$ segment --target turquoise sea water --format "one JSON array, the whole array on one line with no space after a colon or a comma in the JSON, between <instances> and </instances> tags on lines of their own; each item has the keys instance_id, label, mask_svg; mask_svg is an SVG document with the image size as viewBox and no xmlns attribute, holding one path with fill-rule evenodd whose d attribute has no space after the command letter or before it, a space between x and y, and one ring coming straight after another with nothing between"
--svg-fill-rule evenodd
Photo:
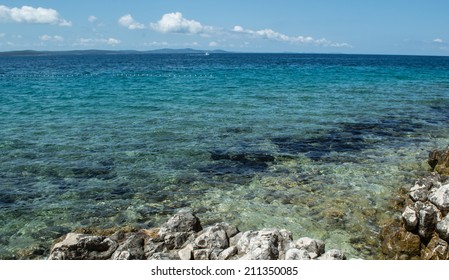
<instances>
[{"instance_id":1,"label":"turquoise sea water","mask_svg":"<svg viewBox=\"0 0 449 280\"><path fill-rule=\"evenodd\" d=\"M388 201L397 190L428 170L426 159L429 151L449 145L449 57L261 54L162 55L150 54L123 55L65 55L0 57L0 258L44 258L53 239L79 227L103 228L124 226L149 227L158 226L181 207L193 208L204 224L225 221L236 224L243 230L277 227L291 230L296 238L307 236L324 240L329 247L342 249L351 257L373 258L377 252L379 225L394 213L388 211Z\"/></svg>"}]
</instances>

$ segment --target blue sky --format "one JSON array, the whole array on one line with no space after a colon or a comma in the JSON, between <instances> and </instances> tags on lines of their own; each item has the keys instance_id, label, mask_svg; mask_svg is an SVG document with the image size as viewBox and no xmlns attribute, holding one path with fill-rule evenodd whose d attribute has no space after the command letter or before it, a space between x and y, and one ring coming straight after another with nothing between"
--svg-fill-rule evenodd
<instances>
[{"instance_id":1,"label":"blue sky","mask_svg":"<svg viewBox=\"0 0 449 280\"><path fill-rule=\"evenodd\" d=\"M408 54L449 55L449 0L378 0L374 1L354 0L265 0L227 1L183 0L77 0L17 1L0 1L0 51L29 49L44 50L98 49L143 50L170 48L224 49L230 51L259 52L298 52L343 53Z\"/></svg>"}]
</instances>

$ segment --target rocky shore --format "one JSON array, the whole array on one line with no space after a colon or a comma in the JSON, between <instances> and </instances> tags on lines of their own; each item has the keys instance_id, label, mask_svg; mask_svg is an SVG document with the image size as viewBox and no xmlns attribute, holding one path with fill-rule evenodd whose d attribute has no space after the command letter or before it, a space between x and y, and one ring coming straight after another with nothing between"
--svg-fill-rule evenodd
<instances>
[{"instance_id":1,"label":"rocky shore","mask_svg":"<svg viewBox=\"0 0 449 280\"><path fill-rule=\"evenodd\" d=\"M434 172L427 176L416 180L414 184L407 189L405 195L398 204L402 214L400 218L394 219L388 224L384 226L381 232L382 252L386 259L413 259L436 260L449 260L449 183L448 179L449 173L449 148L441 151L436 150L430 153L428 162Z\"/></svg>"},{"instance_id":2,"label":"rocky shore","mask_svg":"<svg viewBox=\"0 0 449 280\"><path fill-rule=\"evenodd\" d=\"M69 233L52 246L49 260L133 260L240 260L343 260L348 259L342 251L333 249L326 251L324 242L306 237L293 240L292 233L284 229L264 229L256 231L240 232L237 227L223 222L203 228L198 217L189 209L182 209L159 228L134 230L125 228L114 232L93 232L89 231ZM397 209L402 214L392 218L390 222L383 226L380 234L381 246L381 258L390 259L406 259L449 260L449 148L444 150L431 152L428 160L433 172L427 176L416 180L414 184L406 189L403 196L396 201Z\"/></svg>"},{"instance_id":3,"label":"rocky shore","mask_svg":"<svg viewBox=\"0 0 449 280\"><path fill-rule=\"evenodd\" d=\"M292 233L286 230L269 229L241 232L234 226L224 223L220 223L204 228L196 215L186 208L177 213L159 228L144 230L132 231L121 230L109 235L97 235L81 233L70 233L52 247L49 258L51 260L104 260L108 259L117 260L142 260L146 259L153 260L267 260L308 260L312 259L333 260L346 260L345 254L338 250L325 251L325 244L321 241L305 237L293 240Z\"/></svg>"}]
</instances>

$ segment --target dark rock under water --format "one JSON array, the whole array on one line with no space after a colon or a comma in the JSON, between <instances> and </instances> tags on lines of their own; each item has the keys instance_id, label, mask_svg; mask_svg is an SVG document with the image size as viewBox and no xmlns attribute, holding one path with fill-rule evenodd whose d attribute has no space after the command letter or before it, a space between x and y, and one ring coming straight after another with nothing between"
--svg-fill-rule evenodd
<instances>
[{"instance_id":1,"label":"dark rock under water","mask_svg":"<svg viewBox=\"0 0 449 280\"><path fill-rule=\"evenodd\" d=\"M423 125L417 124L409 120L392 118L390 119L386 118L376 122L341 123L338 129L334 129L324 134L308 138L289 137L287 136L271 138L271 142L277 145L281 154L293 155L302 154L312 160L329 162L341 160L341 156L337 158L330 157L330 153L345 154L344 159L348 161L357 161L357 157L349 156L379 144L384 144L389 142L393 144L395 140L403 138L407 133L412 133L418 128Z\"/></svg>"},{"instance_id":2,"label":"dark rock under water","mask_svg":"<svg viewBox=\"0 0 449 280\"><path fill-rule=\"evenodd\" d=\"M199 169L200 172L211 176L232 175L248 177L252 177L256 172L264 172L269 166L269 165L275 161L275 157L266 153L252 152L247 152L235 153L218 150L210 152L210 158L213 162L204 166Z\"/></svg>"}]
</instances>

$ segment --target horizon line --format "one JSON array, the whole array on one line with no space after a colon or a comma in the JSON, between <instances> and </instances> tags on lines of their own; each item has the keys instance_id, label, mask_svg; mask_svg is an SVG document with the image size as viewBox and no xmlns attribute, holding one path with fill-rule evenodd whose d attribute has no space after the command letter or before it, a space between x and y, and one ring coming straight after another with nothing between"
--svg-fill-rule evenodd
<instances>
[{"instance_id":1,"label":"horizon line","mask_svg":"<svg viewBox=\"0 0 449 280\"><path fill-rule=\"evenodd\" d=\"M159 54L192 54L207 53L205 52L216 54L298 54L333 55L361 55L384 56L418 56L441 57L448 57L449 55L437 54L406 54L384 53L355 53L333 52L312 52L278 51L231 51L220 49L204 49L182 48L160 48L158 49L139 50L127 49L114 50L104 49L81 49L59 50L37 50L29 49L7 50L4 51L0 50L0 55L26 55L27 52L31 57L34 53L38 54L41 53L45 54L60 53L81 52L118 53L131 52L136 53Z\"/></svg>"}]
</instances>

